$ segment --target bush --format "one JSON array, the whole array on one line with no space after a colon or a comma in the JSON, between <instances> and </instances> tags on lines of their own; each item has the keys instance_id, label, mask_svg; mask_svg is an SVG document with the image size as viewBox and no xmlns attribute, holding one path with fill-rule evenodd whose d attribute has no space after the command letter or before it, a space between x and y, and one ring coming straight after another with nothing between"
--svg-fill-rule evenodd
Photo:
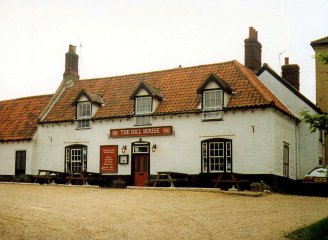
<instances>
[{"instance_id":1,"label":"bush","mask_svg":"<svg viewBox=\"0 0 328 240\"><path fill-rule=\"evenodd\" d=\"M262 191L267 190L271 191L271 187L268 185L263 181L262 180L259 184L259 182L255 182L251 183L250 188L251 186L251 191L264 192Z\"/></svg>"}]
</instances>

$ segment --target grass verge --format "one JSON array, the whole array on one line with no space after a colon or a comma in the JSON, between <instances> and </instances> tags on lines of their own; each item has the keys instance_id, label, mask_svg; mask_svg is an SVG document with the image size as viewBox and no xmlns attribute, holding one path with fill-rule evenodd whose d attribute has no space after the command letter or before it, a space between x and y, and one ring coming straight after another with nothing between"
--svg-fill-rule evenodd
<instances>
[{"instance_id":1,"label":"grass verge","mask_svg":"<svg viewBox=\"0 0 328 240\"><path fill-rule=\"evenodd\" d=\"M325 218L306 227L300 228L286 235L286 238L294 240L328 240L328 217Z\"/></svg>"}]
</instances>

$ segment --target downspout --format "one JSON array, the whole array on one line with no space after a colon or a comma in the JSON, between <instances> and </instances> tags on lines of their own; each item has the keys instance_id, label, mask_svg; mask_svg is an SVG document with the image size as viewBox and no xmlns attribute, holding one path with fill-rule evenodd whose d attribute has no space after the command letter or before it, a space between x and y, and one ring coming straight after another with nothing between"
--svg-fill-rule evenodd
<instances>
[{"instance_id":1,"label":"downspout","mask_svg":"<svg viewBox=\"0 0 328 240\"><path fill-rule=\"evenodd\" d=\"M295 128L295 143L296 159L296 180L300 179L299 178L300 173L299 158L299 150L298 152L299 146L298 147L299 143L299 125L300 127L299 123L296 123Z\"/></svg>"}]
</instances>

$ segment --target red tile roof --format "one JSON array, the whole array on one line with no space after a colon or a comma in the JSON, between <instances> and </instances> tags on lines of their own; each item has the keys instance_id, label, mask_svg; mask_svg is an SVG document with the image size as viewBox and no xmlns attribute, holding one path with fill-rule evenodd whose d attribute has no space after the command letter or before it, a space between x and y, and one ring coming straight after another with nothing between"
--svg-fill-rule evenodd
<instances>
[{"instance_id":1,"label":"red tile roof","mask_svg":"<svg viewBox=\"0 0 328 240\"><path fill-rule=\"evenodd\" d=\"M197 89L210 74L214 74L227 83L232 89L234 93L230 98L225 110L258 107L273 107L292 117L294 117L284 105L259 81L253 72L238 62L234 60L228 62L173 69L151 72L95 79L81 80L75 82L74 86L66 89L48 113L42 120L43 123L50 122L74 121L76 112L75 106L70 105L83 88L102 97L104 101L104 105L98 111L93 119L115 118L118 117L133 116L133 106L134 102L130 98L131 95L139 85L143 81L160 90L164 98L157 108L154 114L166 114L196 112L201 111L197 108L201 100L201 95L197 93Z\"/></svg>"},{"instance_id":2,"label":"red tile roof","mask_svg":"<svg viewBox=\"0 0 328 240\"><path fill-rule=\"evenodd\" d=\"M10 141L31 140L37 129L37 118L50 99L52 95L45 95L41 96L36 96L16 99L10 100L0 101L0 141Z\"/></svg>"}]
</instances>

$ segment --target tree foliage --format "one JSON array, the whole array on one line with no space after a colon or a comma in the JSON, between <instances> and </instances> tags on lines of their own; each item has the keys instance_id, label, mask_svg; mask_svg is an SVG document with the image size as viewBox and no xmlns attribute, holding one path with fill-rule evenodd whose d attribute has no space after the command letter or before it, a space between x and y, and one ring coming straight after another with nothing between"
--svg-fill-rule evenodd
<instances>
[{"instance_id":1,"label":"tree foliage","mask_svg":"<svg viewBox=\"0 0 328 240\"><path fill-rule=\"evenodd\" d=\"M321 130L328 131L328 115L326 114L314 114L312 115L307 112L309 111L304 111L300 113L302 115L305 122L310 124L310 126L309 128L311 132L315 132L317 130Z\"/></svg>"},{"instance_id":2,"label":"tree foliage","mask_svg":"<svg viewBox=\"0 0 328 240\"><path fill-rule=\"evenodd\" d=\"M319 53L321 54L317 54L316 57L316 58L324 64L328 64L328 53Z\"/></svg>"}]
</instances>

